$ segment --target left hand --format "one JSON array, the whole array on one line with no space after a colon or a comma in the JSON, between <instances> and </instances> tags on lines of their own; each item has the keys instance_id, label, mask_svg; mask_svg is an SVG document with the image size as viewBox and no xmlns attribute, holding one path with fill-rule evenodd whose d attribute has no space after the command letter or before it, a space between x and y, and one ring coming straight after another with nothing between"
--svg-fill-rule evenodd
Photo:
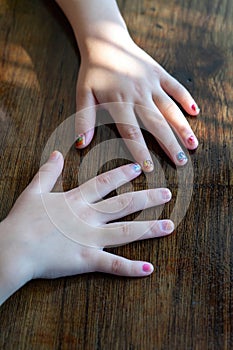
<instances>
[{"instance_id":1,"label":"left hand","mask_svg":"<svg viewBox=\"0 0 233 350\"><path fill-rule=\"evenodd\" d=\"M95 108L90 108L97 104L110 103L106 105L117 126L120 133L136 161L141 165L144 171L153 171L152 160L139 126L137 116L144 125L154 136L171 159L177 165L184 165L188 159L176 138L175 133L187 149L194 150L198 145L198 141L186 118L174 100L178 102L189 115L196 116L199 112L197 105L190 93L174 78L170 75L154 60L134 43L130 37L120 31L118 40L116 34L113 42L110 37L105 39L92 38L88 39L89 51L82 52L82 60L77 85L77 100L76 135L80 136L77 148L84 148L90 143L94 133L95 117Z\"/></svg>"}]
</instances>

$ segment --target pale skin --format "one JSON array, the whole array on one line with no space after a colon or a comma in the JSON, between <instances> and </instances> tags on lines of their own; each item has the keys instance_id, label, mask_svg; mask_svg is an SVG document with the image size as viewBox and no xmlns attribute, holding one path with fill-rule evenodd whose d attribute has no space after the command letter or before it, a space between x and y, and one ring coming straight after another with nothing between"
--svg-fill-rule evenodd
<instances>
[{"instance_id":1,"label":"pale skin","mask_svg":"<svg viewBox=\"0 0 233 350\"><path fill-rule=\"evenodd\" d=\"M199 112L198 106L186 88L170 75L151 57L134 43L130 36L125 23L120 13L115 0L57 0L70 22L74 31L81 54L81 64L77 84L77 111L75 131L80 140L76 147L85 148L93 138L96 113L93 106L105 103L114 103L108 109L116 124L119 131L135 160L142 166L143 170L148 172L153 170L153 163L139 125L139 119L153 135L167 154L176 165L184 165L188 160L174 133L175 132L184 148L191 150L197 149L198 141L186 118L174 100L178 102L187 113L193 116L197 116Z\"/></svg>"},{"instance_id":2,"label":"pale skin","mask_svg":"<svg viewBox=\"0 0 233 350\"><path fill-rule=\"evenodd\" d=\"M40 169L31 182L18 199L9 214L0 224L0 305L11 295L31 279L42 278L55 278L97 271L112 274L133 277L141 277L150 275L153 271L153 264L143 261L133 261L104 251L105 247L122 245L132 241L164 236L170 234L174 228L173 222L169 220L159 220L107 223L132 213L152 206L164 204L170 200L171 194L167 188L152 189L122 194L106 200L101 199L115 188L120 177L122 185L141 174L141 167L136 164L129 164L100 175L77 188L64 193L51 193L52 189L62 171L64 162L62 154L55 151Z\"/></svg>"}]
</instances>

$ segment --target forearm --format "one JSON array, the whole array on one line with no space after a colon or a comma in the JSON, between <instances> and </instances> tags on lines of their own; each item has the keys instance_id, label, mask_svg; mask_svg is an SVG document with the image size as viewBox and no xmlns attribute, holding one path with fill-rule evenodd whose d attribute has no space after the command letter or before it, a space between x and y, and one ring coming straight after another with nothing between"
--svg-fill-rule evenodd
<instances>
[{"instance_id":1,"label":"forearm","mask_svg":"<svg viewBox=\"0 0 233 350\"><path fill-rule=\"evenodd\" d=\"M71 1L63 0L55 0L59 5L67 17L74 31L81 53L88 53L93 43L93 39L102 41L107 40L117 44L119 40L129 40L129 34L125 23L121 15L115 0L69 0Z\"/></svg>"}]
</instances>

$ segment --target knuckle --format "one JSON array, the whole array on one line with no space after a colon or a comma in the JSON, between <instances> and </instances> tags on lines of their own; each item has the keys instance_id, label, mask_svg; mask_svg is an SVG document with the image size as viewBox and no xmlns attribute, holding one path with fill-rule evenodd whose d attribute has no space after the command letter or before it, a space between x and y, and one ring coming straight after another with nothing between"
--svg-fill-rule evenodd
<instances>
[{"instance_id":1,"label":"knuckle","mask_svg":"<svg viewBox=\"0 0 233 350\"><path fill-rule=\"evenodd\" d=\"M127 99L126 94L123 92L119 92L117 95L117 102L125 102Z\"/></svg>"},{"instance_id":2,"label":"knuckle","mask_svg":"<svg viewBox=\"0 0 233 350\"><path fill-rule=\"evenodd\" d=\"M121 195L120 197L119 195L118 202L120 210L122 210L124 208L128 205L128 201L126 197L127 196Z\"/></svg>"},{"instance_id":3,"label":"knuckle","mask_svg":"<svg viewBox=\"0 0 233 350\"><path fill-rule=\"evenodd\" d=\"M175 78L174 80L175 90L177 95L181 95L186 94L186 90L183 85L181 85Z\"/></svg>"},{"instance_id":4,"label":"knuckle","mask_svg":"<svg viewBox=\"0 0 233 350\"><path fill-rule=\"evenodd\" d=\"M79 219L83 222L89 223L93 213L92 212L89 208L85 208L85 209L79 211L78 215Z\"/></svg>"},{"instance_id":5,"label":"knuckle","mask_svg":"<svg viewBox=\"0 0 233 350\"><path fill-rule=\"evenodd\" d=\"M108 97L111 103L112 102L126 102L127 100L127 94L123 91L114 92L116 91L111 91L109 92L108 93Z\"/></svg>"},{"instance_id":6,"label":"knuckle","mask_svg":"<svg viewBox=\"0 0 233 350\"><path fill-rule=\"evenodd\" d=\"M79 123L80 124L85 125L87 121L86 118L85 113L84 115L83 111L78 112L76 114L76 118Z\"/></svg>"},{"instance_id":7,"label":"knuckle","mask_svg":"<svg viewBox=\"0 0 233 350\"><path fill-rule=\"evenodd\" d=\"M110 185L112 181L112 179L110 175L108 174L103 174L99 175L96 179L96 182L97 186L100 185Z\"/></svg>"},{"instance_id":8,"label":"knuckle","mask_svg":"<svg viewBox=\"0 0 233 350\"><path fill-rule=\"evenodd\" d=\"M121 226L121 231L123 235L124 239L126 237L129 237L131 235L131 231L130 226L129 224L123 224L122 228Z\"/></svg>"},{"instance_id":9,"label":"knuckle","mask_svg":"<svg viewBox=\"0 0 233 350\"><path fill-rule=\"evenodd\" d=\"M163 115L159 113L154 114L151 119L154 124L155 128L155 130L157 129L161 130L159 129L167 128L167 122Z\"/></svg>"},{"instance_id":10,"label":"knuckle","mask_svg":"<svg viewBox=\"0 0 233 350\"><path fill-rule=\"evenodd\" d=\"M84 247L82 247L82 249L80 253L82 260L87 261L91 261L92 254L91 254L90 250Z\"/></svg>"},{"instance_id":11,"label":"knuckle","mask_svg":"<svg viewBox=\"0 0 233 350\"><path fill-rule=\"evenodd\" d=\"M174 109L175 106L173 102L169 102L165 105L164 110L164 114L167 115L171 113Z\"/></svg>"},{"instance_id":12,"label":"knuckle","mask_svg":"<svg viewBox=\"0 0 233 350\"><path fill-rule=\"evenodd\" d=\"M180 125L177 129L180 131L178 132L182 134L180 135L185 135L189 133L190 132L190 128L186 128L188 127L184 125Z\"/></svg>"},{"instance_id":13,"label":"knuckle","mask_svg":"<svg viewBox=\"0 0 233 350\"><path fill-rule=\"evenodd\" d=\"M150 231L152 236L153 237L157 235L159 231L158 226L158 222L157 221L153 223L152 223L150 227Z\"/></svg>"},{"instance_id":14,"label":"knuckle","mask_svg":"<svg viewBox=\"0 0 233 350\"><path fill-rule=\"evenodd\" d=\"M120 274L120 273L122 269L122 265L123 265L121 261L120 260L116 258L116 259L113 260L112 263L111 269L113 274Z\"/></svg>"},{"instance_id":15,"label":"knuckle","mask_svg":"<svg viewBox=\"0 0 233 350\"><path fill-rule=\"evenodd\" d=\"M137 96L140 98L143 97L144 93L144 89L142 88L143 84L141 81L137 81L136 83L135 81L134 88L136 95Z\"/></svg>"},{"instance_id":16,"label":"knuckle","mask_svg":"<svg viewBox=\"0 0 233 350\"><path fill-rule=\"evenodd\" d=\"M118 200L119 205L119 209L122 210L127 208L128 212L129 211L133 210L134 206L134 204L133 197L131 196L125 195L121 195L122 196L119 196Z\"/></svg>"},{"instance_id":17,"label":"knuckle","mask_svg":"<svg viewBox=\"0 0 233 350\"><path fill-rule=\"evenodd\" d=\"M153 65L152 68L152 70L153 74L157 77L155 78L160 78L163 71L161 66L157 65Z\"/></svg>"},{"instance_id":18,"label":"knuckle","mask_svg":"<svg viewBox=\"0 0 233 350\"><path fill-rule=\"evenodd\" d=\"M136 140L140 138L141 136L141 132L139 128L137 127L130 127L126 129L125 132L125 137L132 140Z\"/></svg>"},{"instance_id":19,"label":"knuckle","mask_svg":"<svg viewBox=\"0 0 233 350\"><path fill-rule=\"evenodd\" d=\"M89 116L90 112L88 109L87 111L83 110L79 112L78 113L77 111L76 118L75 122L78 129L78 130L82 130L89 131L92 127L92 125L89 119Z\"/></svg>"},{"instance_id":20,"label":"knuckle","mask_svg":"<svg viewBox=\"0 0 233 350\"><path fill-rule=\"evenodd\" d=\"M147 198L147 202L152 203L156 200L156 191L152 189L148 190L147 190L146 194Z\"/></svg>"},{"instance_id":21,"label":"knuckle","mask_svg":"<svg viewBox=\"0 0 233 350\"><path fill-rule=\"evenodd\" d=\"M177 148L178 142L175 138L174 136L174 139L168 140L168 141L166 145L167 150L172 154L174 154L174 150L178 149Z\"/></svg>"},{"instance_id":22,"label":"knuckle","mask_svg":"<svg viewBox=\"0 0 233 350\"><path fill-rule=\"evenodd\" d=\"M80 200L80 189L78 188L76 189L74 190L76 191L71 190L66 192L65 193L64 195L67 200L70 201L74 201L76 202Z\"/></svg>"}]
</instances>

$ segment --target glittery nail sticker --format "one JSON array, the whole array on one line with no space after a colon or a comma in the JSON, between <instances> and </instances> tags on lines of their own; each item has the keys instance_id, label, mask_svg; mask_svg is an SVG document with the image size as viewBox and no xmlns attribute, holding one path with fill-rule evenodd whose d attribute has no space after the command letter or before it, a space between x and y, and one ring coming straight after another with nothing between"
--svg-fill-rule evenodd
<instances>
[{"instance_id":1,"label":"glittery nail sticker","mask_svg":"<svg viewBox=\"0 0 233 350\"><path fill-rule=\"evenodd\" d=\"M141 170L141 166L137 163L133 164L132 165L132 166L135 172L140 172Z\"/></svg>"},{"instance_id":2,"label":"glittery nail sticker","mask_svg":"<svg viewBox=\"0 0 233 350\"><path fill-rule=\"evenodd\" d=\"M75 148L85 145L85 135L83 134L82 134L78 135L75 145L77 147Z\"/></svg>"},{"instance_id":3,"label":"glittery nail sticker","mask_svg":"<svg viewBox=\"0 0 233 350\"><path fill-rule=\"evenodd\" d=\"M143 168L146 169L152 169L153 168L153 164L151 160L144 160L143 163Z\"/></svg>"},{"instance_id":4,"label":"glittery nail sticker","mask_svg":"<svg viewBox=\"0 0 233 350\"><path fill-rule=\"evenodd\" d=\"M177 160L180 162L184 162L182 161L187 160L187 158L184 152L182 151L177 154Z\"/></svg>"}]
</instances>

